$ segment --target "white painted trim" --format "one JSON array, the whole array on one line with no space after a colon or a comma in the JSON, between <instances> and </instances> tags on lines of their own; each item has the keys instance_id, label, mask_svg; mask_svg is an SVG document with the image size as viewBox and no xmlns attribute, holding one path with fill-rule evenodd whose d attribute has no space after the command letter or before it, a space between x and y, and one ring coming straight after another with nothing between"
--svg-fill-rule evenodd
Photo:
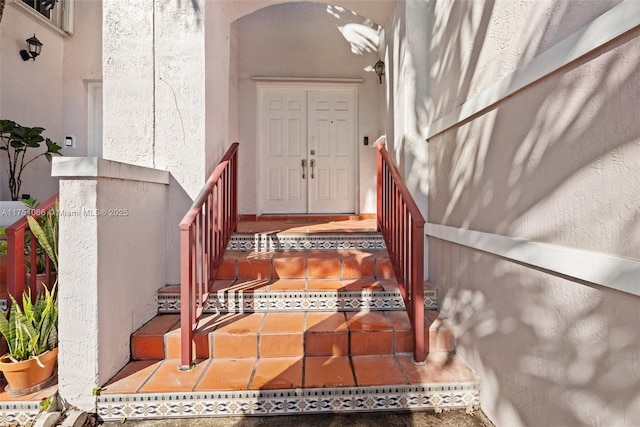
<instances>
[{"instance_id":1,"label":"white painted trim","mask_svg":"<svg viewBox=\"0 0 640 427\"><path fill-rule=\"evenodd\" d=\"M364 78L328 78L306 77L279 77L259 76L255 76L251 78L253 81L262 82L312 82L323 83L323 82L335 84L340 83L354 84L355 83L359 84L364 82Z\"/></svg>"},{"instance_id":2,"label":"white painted trim","mask_svg":"<svg viewBox=\"0 0 640 427\"><path fill-rule=\"evenodd\" d=\"M20 0L13 0L12 5L24 14L48 29L57 34L66 37L73 34L73 25L68 26L68 20L73 20L73 4L64 8L62 12L62 22L60 27ZM63 0L71 2L74 0Z\"/></svg>"},{"instance_id":3,"label":"white painted trim","mask_svg":"<svg viewBox=\"0 0 640 427\"><path fill-rule=\"evenodd\" d=\"M539 80L640 25L640 1L634 0L625 0L605 13L538 56L525 65L506 76L475 96L468 100L459 107L432 123L425 131L426 140L466 120L507 97Z\"/></svg>"},{"instance_id":4,"label":"white painted trim","mask_svg":"<svg viewBox=\"0 0 640 427\"><path fill-rule=\"evenodd\" d=\"M88 157L103 157L103 112L102 95L103 85L101 81L99 82L87 82L88 100L88 110L87 133L88 137L87 152Z\"/></svg>"},{"instance_id":5,"label":"white painted trim","mask_svg":"<svg viewBox=\"0 0 640 427\"><path fill-rule=\"evenodd\" d=\"M452 227L438 224L427 223L425 229L426 235L481 251L489 253L514 261L606 287L640 296L640 261L631 259L620 258L604 254L544 243Z\"/></svg>"},{"instance_id":6,"label":"white painted trim","mask_svg":"<svg viewBox=\"0 0 640 427\"><path fill-rule=\"evenodd\" d=\"M62 19L61 26L62 30L66 32L67 34L72 35L74 31L74 18L75 0L65 0L62 4Z\"/></svg>"},{"instance_id":7,"label":"white painted trim","mask_svg":"<svg viewBox=\"0 0 640 427\"><path fill-rule=\"evenodd\" d=\"M139 181L156 183L169 185L170 172L150 168L113 161L95 157L57 157L52 159L52 176L64 178L105 178L120 179L132 181Z\"/></svg>"}]
</instances>

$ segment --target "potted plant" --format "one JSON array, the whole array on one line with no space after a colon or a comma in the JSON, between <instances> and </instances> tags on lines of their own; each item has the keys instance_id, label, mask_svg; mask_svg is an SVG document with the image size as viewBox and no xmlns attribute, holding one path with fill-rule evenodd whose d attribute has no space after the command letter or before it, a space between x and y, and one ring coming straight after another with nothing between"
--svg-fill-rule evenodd
<instances>
[{"instance_id":1,"label":"potted plant","mask_svg":"<svg viewBox=\"0 0 640 427\"><path fill-rule=\"evenodd\" d=\"M0 316L0 334L7 340L8 352L0 358L0 368L9 384L9 392L14 395L22 395L30 393L44 386L52 376L57 358L57 331L58 311L56 291L57 279L50 291L43 283L43 292L39 292L34 303L32 301L30 288L22 296L22 309L13 295L9 295L12 303L9 311ZM32 233L49 257L56 272L58 265L58 203L37 219L28 215L27 220Z\"/></svg>"},{"instance_id":2,"label":"potted plant","mask_svg":"<svg viewBox=\"0 0 640 427\"><path fill-rule=\"evenodd\" d=\"M0 121L0 151L5 151L8 159L8 181L11 199L16 202L19 198L22 182L22 174L24 170L30 163L43 156L50 162L53 155L60 155L61 146L49 139L42 136L42 132L46 129L39 127L28 127L22 126L11 120L4 119ZM29 149L39 149L43 140L46 146L46 150L25 161L26 153L32 151Z\"/></svg>"},{"instance_id":3,"label":"potted plant","mask_svg":"<svg viewBox=\"0 0 640 427\"><path fill-rule=\"evenodd\" d=\"M47 384L53 375L58 352L57 343L57 332L58 310L56 292L56 285L50 290L45 287L43 292L39 294L34 302L32 302L30 289L22 295L22 308L11 294L10 297L12 302L11 307L7 312L0 316L0 332L7 342L8 352L0 358L0 369L4 374L8 384L8 390L10 394L17 396L28 394L40 389Z\"/></svg>"}]
</instances>

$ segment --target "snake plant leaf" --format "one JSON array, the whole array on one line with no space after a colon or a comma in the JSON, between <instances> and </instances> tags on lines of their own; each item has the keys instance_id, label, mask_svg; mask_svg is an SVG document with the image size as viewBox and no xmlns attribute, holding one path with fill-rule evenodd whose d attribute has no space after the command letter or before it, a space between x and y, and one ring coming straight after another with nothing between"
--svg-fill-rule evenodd
<instances>
[{"instance_id":1,"label":"snake plant leaf","mask_svg":"<svg viewBox=\"0 0 640 427\"><path fill-rule=\"evenodd\" d=\"M42 224L32 216L27 216L27 220L31 231L47 254L52 262L56 271L58 268L58 253L57 246L58 224L57 214L51 209L45 213L42 220Z\"/></svg>"},{"instance_id":2,"label":"snake plant leaf","mask_svg":"<svg viewBox=\"0 0 640 427\"><path fill-rule=\"evenodd\" d=\"M34 358L57 346L57 331L58 309L55 294L56 282L50 291L44 286L44 292L38 294L35 303L31 303L31 295L30 291L23 293L22 298L23 308L20 307L14 297L10 295L12 302L11 309L6 313L0 316L0 332L8 342L10 359L16 361Z\"/></svg>"}]
</instances>

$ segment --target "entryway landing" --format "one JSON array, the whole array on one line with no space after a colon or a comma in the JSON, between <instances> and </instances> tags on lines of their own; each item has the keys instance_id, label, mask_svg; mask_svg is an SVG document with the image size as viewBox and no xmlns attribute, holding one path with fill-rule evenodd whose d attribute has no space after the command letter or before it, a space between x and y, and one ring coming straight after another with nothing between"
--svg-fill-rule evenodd
<instances>
[{"instance_id":1,"label":"entryway landing","mask_svg":"<svg viewBox=\"0 0 640 427\"><path fill-rule=\"evenodd\" d=\"M376 233L377 230L375 214L362 214L360 215L265 215L261 216L249 215L240 215L237 234L266 233L316 234L329 233Z\"/></svg>"}]
</instances>

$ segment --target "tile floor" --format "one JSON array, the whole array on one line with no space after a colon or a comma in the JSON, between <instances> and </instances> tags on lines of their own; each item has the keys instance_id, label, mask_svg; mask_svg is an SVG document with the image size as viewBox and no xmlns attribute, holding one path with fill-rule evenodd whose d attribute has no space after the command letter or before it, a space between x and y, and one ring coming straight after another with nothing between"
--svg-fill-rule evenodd
<instances>
[{"instance_id":1,"label":"tile floor","mask_svg":"<svg viewBox=\"0 0 640 427\"><path fill-rule=\"evenodd\" d=\"M264 279L268 280L283 279L354 279L373 277L380 279L391 279L395 278L392 265L386 250L365 251L361 250L342 250L330 251L265 252L249 252L227 251L216 275L217 280L250 279Z\"/></svg>"},{"instance_id":2,"label":"tile floor","mask_svg":"<svg viewBox=\"0 0 640 427\"><path fill-rule=\"evenodd\" d=\"M281 233L281 232L314 234L321 233L364 233L376 231L376 219L368 216L344 216L340 217L330 216L325 217L321 216L297 216L288 217L274 216L267 219L255 219L241 220L239 223L237 233Z\"/></svg>"},{"instance_id":3,"label":"tile floor","mask_svg":"<svg viewBox=\"0 0 640 427\"><path fill-rule=\"evenodd\" d=\"M411 353L413 346L410 322L405 311L366 312L279 312L232 314L213 314L202 316L194 337L196 357L206 358L210 357L223 358L328 356ZM133 334L131 342L133 360L171 358L179 358L180 340L179 314L167 314L157 316ZM453 349L452 341L444 338L440 340L451 347L438 346L439 337L436 332L431 338L431 350L448 351ZM428 313L428 329L438 313ZM442 330L439 335L451 334L449 330Z\"/></svg>"},{"instance_id":4,"label":"tile floor","mask_svg":"<svg viewBox=\"0 0 640 427\"><path fill-rule=\"evenodd\" d=\"M102 388L101 395L118 394L205 391L278 390L284 389L392 385L406 385L430 383L473 382L477 379L470 369L454 355L449 353L432 353L425 364L419 365L412 363L410 355L323 356L221 359L206 359L197 361L194 369L188 372L178 372L179 359L131 361L109 382Z\"/></svg>"},{"instance_id":5,"label":"tile floor","mask_svg":"<svg viewBox=\"0 0 640 427\"><path fill-rule=\"evenodd\" d=\"M0 381L0 425L27 425L35 419L41 409L42 402L56 395L58 391L57 377L55 378L50 385L36 392L26 395L17 397L10 394L5 390L6 383L3 377Z\"/></svg>"}]
</instances>

